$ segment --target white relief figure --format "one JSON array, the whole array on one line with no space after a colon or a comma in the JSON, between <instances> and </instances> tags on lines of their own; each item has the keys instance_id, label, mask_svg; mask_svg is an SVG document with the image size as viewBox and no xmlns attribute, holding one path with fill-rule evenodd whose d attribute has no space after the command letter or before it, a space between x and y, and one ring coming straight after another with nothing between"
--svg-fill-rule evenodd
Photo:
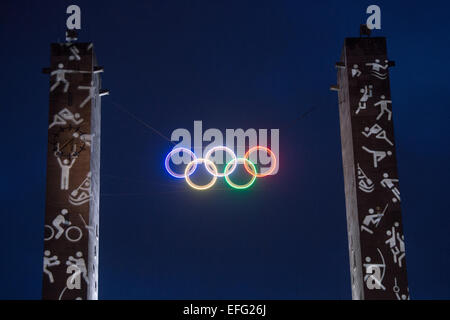
<instances>
[{"instance_id":1,"label":"white relief figure","mask_svg":"<svg viewBox=\"0 0 450 320\"><path fill-rule=\"evenodd\" d=\"M393 197L392 200L395 204L398 201L400 201L400 192L398 188L396 187L394 183L398 183L400 181L397 179L391 179L387 173L383 173L383 180L381 180L380 184L384 187L390 190L391 190L394 195L394 199Z\"/></svg>"},{"instance_id":2,"label":"white relief figure","mask_svg":"<svg viewBox=\"0 0 450 320\"><path fill-rule=\"evenodd\" d=\"M50 76L55 76L55 83L51 86L50 91L51 92L57 88L61 82L64 83L64 92L67 92L69 87L69 82L66 78L66 74L73 73L92 73L89 71L80 71L76 70L64 69L64 65L61 63L58 64L58 69L54 70L50 73ZM72 54L77 52L78 49L74 50L71 50Z\"/></svg>"},{"instance_id":3,"label":"white relief figure","mask_svg":"<svg viewBox=\"0 0 450 320\"><path fill-rule=\"evenodd\" d=\"M387 209L388 205L387 203L385 207L381 213L378 206L377 208L377 212L375 213L374 209L370 208L368 211L369 214L364 217L361 227L361 231L365 231L371 234L373 234L373 230L369 229L370 225L373 224L375 228L376 228L383 217Z\"/></svg>"},{"instance_id":4,"label":"white relief figure","mask_svg":"<svg viewBox=\"0 0 450 320\"><path fill-rule=\"evenodd\" d=\"M370 74L377 78L383 80L387 78L387 72L383 72L382 70L386 70L389 66L388 64L388 60L384 60L385 64L383 65L380 64L380 60L376 58L375 62L370 63L366 63L366 66L371 66L372 69Z\"/></svg>"},{"instance_id":5,"label":"white relief figure","mask_svg":"<svg viewBox=\"0 0 450 320\"><path fill-rule=\"evenodd\" d=\"M73 256L69 256L66 262L67 267L66 273L71 274L67 279L66 284L68 289L81 289L81 274L87 285L89 283L86 265L82 252L78 251L75 259Z\"/></svg>"},{"instance_id":6,"label":"white relief figure","mask_svg":"<svg viewBox=\"0 0 450 320\"><path fill-rule=\"evenodd\" d=\"M367 103L368 99L372 97L372 90L373 86L371 85L367 86L367 84L365 87L360 89L360 92L363 94L359 101L358 108L355 113L356 114L357 114L361 111L359 110L365 110L367 107Z\"/></svg>"},{"instance_id":7,"label":"white relief figure","mask_svg":"<svg viewBox=\"0 0 450 320\"><path fill-rule=\"evenodd\" d=\"M61 82L64 83L64 92L67 92L69 87L69 81L64 76L68 73L72 73L77 72L73 70L63 69L64 65L61 63L58 64L58 69L51 72L51 76L55 75L55 82L50 89L50 93L51 92L56 89Z\"/></svg>"},{"instance_id":8,"label":"white relief figure","mask_svg":"<svg viewBox=\"0 0 450 320\"><path fill-rule=\"evenodd\" d=\"M88 95L82 102L79 106L79 108L83 108L95 95L96 88L94 85L93 81L91 81L91 85L89 86L78 86L78 89L83 90L88 90Z\"/></svg>"},{"instance_id":9,"label":"white relief figure","mask_svg":"<svg viewBox=\"0 0 450 320\"><path fill-rule=\"evenodd\" d=\"M74 132L73 135L74 138L78 138L79 139L83 142L88 146L90 147L91 146L92 136L94 135L90 134L81 134L81 136L78 132Z\"/></svg>"},{"instance_id":10,"label":"white relief figure","mask_svg":"<svg viewBox=\"0 0 450 320\"><path fill-rule=\"evenodd\" d=\"M402 260L405 256L405 249L404 236L399 234L401 233L397 231L399 227L399 223L395 222L393 228L392 226L391 230L386 230L386 234L390 237L384 242L389 245L390 248L393 255L393 261L401 267L402 267Z\"/></svg>"},{"instance_id":11,"label":"white relief figure","mask_svg":"<svg viewBox=\"0 0 450 320\"><path fill-rule=\"evenodd\" d=\"M409 295L405 294L401 294L400 296L400 288L397 283L397 278L394 278L394 282L393 291L395 294L397 298L397 300L410 300Z\"/></svg>"},{"instance_id":12,"label":"white relief figure","mask_svg":"<svg viewBox=\"0 0 450 320\"><path fill-rule=\"evenodd\" d=\"M366 285L369 290L374 290L372 289L380 290L378 289L386 290L385 286L382 284L385 274L385 269L386 267L384 259L380 250L377 248L379 254L381 258L381 263L372 263L372 259L369 257L365 258L366 263L362 264L365 268L365 272L364 281Z\"/></svg>"},{"instance_id":13,"label":"white relief figure","mask_svg":"<svg viewBox=\"0 0 450 320\"><path fill-rule=\"evenodd\" d=\"M387 155L391 157L392 153L391 151L384 152L386 151L379 151L371 150L364 146L363 145L362 149L369 153L371 153L373 156L373 164L374 168L376 168L378 167L378 163L386 157Z\"/></svg>"},{"instance_id":14,"label":"white relief figure","mask_svg":"<svg viewBox=\"0 0 450 320\"><path fill-rule=\"evenodd\" d=\"M362 191L366 193L370 193L374 190L375 186L371 179L368 178L359 165L359 163L357 163L357 172L358 184L358 188Z\"/></svg>"},{"instance_id":15,"label":"white relief figure","mask_svg":"<svg viewBox=\"0 0 450 320\"><path fill-rule=\"evenodd\" d=\"M59 261L57 256L55 255L51 257L51 253L49 250L45 250L44 254L43 263L43 272L48 275L48 276L50 283L54 283L54 280L52 272L49 269L48 271L48 267L50 267L55 266L60 264L60 261Z\"/></svg>"},{"instance_id":16,"label":"white relief figure","mask_svg":"<svg viewBox=\"0 0 450 320\"><path fill-rule=\"evenodd\" d=\"M45 227L46 230L49 230L50 234L48 236L44 236L44 241L48 241L54 238L57 240L64 234L66 239L71 242L77 242L81 239L83 235L82 231L79 227L75 226L71 226L72 224L66 216L68 213L68 209L62 209L60 214L52 221L52 226L46 224ZM54 233L56 229L56 234Z\"/></svg>"},{"instance_id":17,"label":"white relief figure","mask_svg":"<svg viewBox=\"0 0 450 320\"><path fill-rule=\"evenodd\" d=\"M81 60L80 56L79 55L79 50L76 46L72 44L69 48L70 52L73 53L69 56L69 60L71 60L71 61L76 59L77 61Z\"/></svg>"},{"instance_id":18,"label":"white relief figure","mask_svg":"<svg viewBox=\"0 0 450 320\"><path fill-rule=\"evenodd\" d=\"M71 111L66 108L63 108L59 113L55 114L53 118L53 122L49 125L49 129L56 125L66 125L69 121L76 125L78 125L84 121L81 117L80 119L80 114L78 113L73 114Z\"/></svg>"},{"instance_id":19,"label":"white relief figure","mask_svg":"<svg viewBox=\"0 0 450 320\"><path fill-rule=\"evenodd\" d=\"M381 98L381 100L375 103L374 106L380 106L380 112L377 117L376 119L378 120L382 117L385 112L388 114L388 120L391 121L392 113L389 109L388 106L388 104L392 104L392 101L390 100L385 100L385 96L383 95L379 98Z\"/></svg>"},{"instance_id":20,"label":"white relief figure","mask_svg":"<svg viewBox=\"0 0 450 320\"><path fill-rule=\"evenodd\" d=\"M351 69L352 78L356 76L357 77L359 77L360 76L362 72L359 70L359 66L356 64L354 64L352 70Z\"/></svg>"},{"instance_id":21,"label":"white relief figure","mask_svg":"<svg viewBox=\"0 0 450 320\"><path fill-rule=\"evenodd\" d=\"M378 124L374 124L371 128L367 127L366 126L364 130L362 133L365 137L369 137L373 135L378 139L384 140L392 146L393 146L393 144L387 137L386 131L380 126Z\"/></svg>"},{"instance_id":22,"label":"white relief figure","mask_svg":"<svg viewBox=\"0 0 450 320\"><path fill-rule=\"evenodd\" d=\"M65 42L67 43L61 44L59 45L64 46L68 48L70 52L69 59L71 61L75 60L80 61L81 59L81 58L79 54L80 52L78 48L74 44L70 42Z\"/></svg>"},{"instance_id":23,"label":"white relief figure","mask_svg":"<svg viewBox=\"0 0 450 320\"><path fill-rule=\"evenodd\" d=\"M74 289L81 289L81 281L80 277L81 271L76 265L70 264L72 265L69 265L66 271L67 274L72 274L67 278L66 283L66 287L71 290Z\"/></svg>"},{"instance_id":24,"label":"white relief figure","mask_svg":"<svg viewBox=\"0 0 450 320\"><path fill-rule=\"evenodd\" d=\"M52 225L54 226L57 231L56 236L55 234L55 239L59 239L64 232L66 230L61 226L63 225L68 226L72 225L70 221L65 219L66 214L67 216L68 210L66 209L62 209L60 214L52 221Z\"/></svg>"},{"instance_id":25,"label":"white relief figure","mask_svg":"<svg viewBox=\"0 0 450 320\"><path fill-rule=\"evenodd\" d=\"M78 156L74 155L72 160L70 162L67 158L61 161L61 159L59 155L59 144L57 144L57 151L54 153L57 158L58 163L61 168L61 184L60 186L61 190L68 190L69 188L69 178L70 170L74 164Z\"/></svg>"},{"instance_id":26,"label":"white relief figure","mask_svg":"<svg viewBox=\"0 0 450 320\"><path fill-rule=\"evenodd\" d=\"M87 176L80 186L71 192L69 197L69 201L72 205L79 206L89 201L91 197L91 192L90 194L91 188L91 172L88 172Z\"/></svg>"}]
</instances>

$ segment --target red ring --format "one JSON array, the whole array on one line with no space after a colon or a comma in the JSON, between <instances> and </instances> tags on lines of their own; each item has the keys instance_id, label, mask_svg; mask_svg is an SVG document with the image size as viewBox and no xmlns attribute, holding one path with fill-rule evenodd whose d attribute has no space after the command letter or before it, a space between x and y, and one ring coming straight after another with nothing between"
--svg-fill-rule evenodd
<instances>
[{"instance_id":1,"label":"red ring","mask_svg":"<svg viewBox=\"0 0 450 320\"><path fill-rule=\"evenodd\" d=\"M271 163L271 166L267 173L261 174L254 174L248 166L247 162L245 160L244 162L244 166L246 170L249 174L253 175L259 178L262 177L269 175L275 170L276 166L276 157L274 153L268 148L263 146L256 146L249 149L244 156L244 160L245 159L249 160L249 154L254 151L256 150L256 151L261 149L266 151L266 152L270 154L270 155L273 160Z\"/></svg>"}]
</instances>

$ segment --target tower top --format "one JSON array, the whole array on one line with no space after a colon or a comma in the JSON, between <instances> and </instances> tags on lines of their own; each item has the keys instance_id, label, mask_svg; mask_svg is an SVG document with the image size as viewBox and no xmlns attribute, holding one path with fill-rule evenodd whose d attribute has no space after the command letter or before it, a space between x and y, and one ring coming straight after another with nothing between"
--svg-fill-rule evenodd
<instances>
[{"instance_id":1,"label":"tower top","mask_svg":"<svg viewBox=\"0 0 450 320\"><path fill-rule=\"evenodd\" d=\"M364 35L368 36L369 38L371 34L371 28L370 30L367 26L367 24L361 24L360 27L360 37L362 37Z\"/></svg>"},{"instance_id":2,"label":"tower top","mask_svg":"<svg viewBox=\"0 0 450 320\"><path fill-rule=\"evenodd\" d=\"M77 41L78 39L78 34L76 30L74 29L67 29L66 32L66 42L70 42Z\"/></svg>"}]
</instances>

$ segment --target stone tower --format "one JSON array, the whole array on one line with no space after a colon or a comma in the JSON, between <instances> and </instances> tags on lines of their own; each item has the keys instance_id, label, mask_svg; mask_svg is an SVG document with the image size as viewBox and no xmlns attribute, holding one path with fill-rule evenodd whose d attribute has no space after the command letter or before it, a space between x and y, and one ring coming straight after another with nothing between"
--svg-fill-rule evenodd
<instances>
[{"instance_id":1,"label":"stone tower","mask_svg":"<svg viewBox=\"0 0 450 320\"><path fill-rule=\"evenodd\" d=\"M105 90L101 90L101 80L100 73L104 70L97 63L92 43L76 43L73 35L67 38L67 42L51 44L50 67L43 70L50 75L47 168L47 186L44 237L43 281L42 298L55 300L80 299L98 299L98 266L100 163L100 144L101 96L109 93Z\"/></svg>"},{"instance_id":2,"label":"stone tower","mask_svg":"<svg viewBox=\"0 0 450 320\"><path fill-rule=\"evenodd\" d=\"M402 229L401 202L397 167L389 76L389 67L395 65L387 58L386 41L385 37L361 37L359 38L346 38L344 44L340 62L336 64L338 70L337 83L332 89L338 91L344 178L351 273L352 293L353 299L409 299L405 254L405 241Z\"/></svg>"}]
</instances>

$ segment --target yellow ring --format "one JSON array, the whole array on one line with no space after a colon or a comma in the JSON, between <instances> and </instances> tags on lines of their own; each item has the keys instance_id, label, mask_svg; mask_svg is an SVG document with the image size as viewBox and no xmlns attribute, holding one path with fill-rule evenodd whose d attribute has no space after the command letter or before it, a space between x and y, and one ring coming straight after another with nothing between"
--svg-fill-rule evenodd
<instances>
[{"instance_id":1,"label":"yellow ring","mask_svg":"<svg viewBox=\"0 0 450 320\"><path fill-rule=\"evenodd\" d=\"M189 163L186 167L185 170L185 179L189 186L197 190L204 190L208 189L214 185L217 179L218 170L214 163L210 160L202 158L197 158ZM199 163L204 163L209 166L210 165L211 165L215 174L214 176L213 174L213 179L207 184L203 186L198 185L192 182L189 177L189 173L190 169L194 164L198 164Z\"/></svg>"}]
</instances>

